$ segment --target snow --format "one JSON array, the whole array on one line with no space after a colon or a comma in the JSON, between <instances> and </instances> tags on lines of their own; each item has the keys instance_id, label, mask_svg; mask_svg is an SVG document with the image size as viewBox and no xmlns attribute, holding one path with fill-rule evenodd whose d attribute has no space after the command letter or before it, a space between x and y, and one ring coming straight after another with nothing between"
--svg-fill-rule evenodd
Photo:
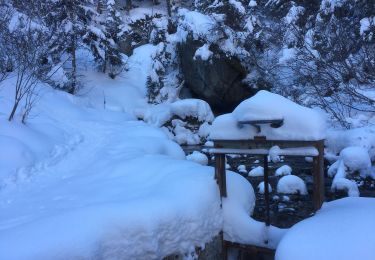
<instances>
[{"instance_id":1,"label":"snow","mask_svg":"<svg viewBox=\"0 0 375 260\"><path fill-rule=\"evenodd\" d=\"M375 229L375 223L372 218L375 214L375 199L371 198L345 198L322 204L324 206L312 217L299 222L290 229L281 241L276 252L276 260L311 260L315 259L326 260L336 259L345 260L357 259L366 260L371 260L375 258L375 233L371 231Z\"/></svg>"},{"instance_id":2,"label":"snow","mask_svg":"<svg viewBox=\"0 0 375 260\"><path fill-rule=\"evenodd\" d=\"M280 52L280 54L279 63L282 64L288 61L289 60L293 59L296 55L297 54L297 50L294 48L283 48Z\"/></svg>"},{"instance_id":3,"label":"snow","mask_svg":"<svg viewBox=\"0 0 375 260\"><path fill-rule=\"evenodd\" d=\"M19 113L13 122L6 122L6 114L0 113L0 162L1 166L0 213L0 259L159 259L169 254L191 252L207 243L223 229L225 237L236 242L246 241L264 245L264 239L268 239L274 248L285 231L272 227L266 233L264 223L255 221L250 217L255 203L254 192L248 181L239 175L228 171L227 176L228 197L221 202L218 186L214 178L214 169L187 160L181 147L169 139L164 130L156 126L137 120L137 116L147 110L145 81L152 67L152 56L160 46L147 45L137 48L128 60L130 68L114 80L100 73L86 69L78 71L86 85L76 97L41 84L37 85L39 98L26 125L19 123ZM10 77L1 89L2 111L11 111L14 77ZM168 108L182 116L188 116L194 107L203 103L190 100ZM207 120L213 116L202 105L199 109L198 117ZM90 62L83 50L77 53L78 62ZM175 121L176 127L182 122Z\"/></svg>"},{"instance_id":4,"label":"snow","mask_svg":"<svg viewBox=\"0 0 375 260\"><path fill-rule=\"evenodd\" d=\"M362 35L371 29L370 28L370 27L375 25L375 17L366 17L360 20L360 34Z\"/></svg>"},{"instance_id":5,"label":"snow","mask_svg":"<svg viewBox=\"0 0 375 260\"><path fill-rule=\"evenodd\" d=\"M206 141L204 145L204 146L209 147L213 147L214 145L215 144L211 141Z\"/></svg>"},{"instance_id":6,"label":"snow","mask_svg":"<svg viewBox=\"0 0 375 260\"><path fill-rule=\"evenodd\" d=\"M344 178L334 178L333 182L332 183L331 189L333 192L337 190L342 190L346 191L349 197L359 197L360 195L358 187L355 181L352 181L348 179Z\"/></svg>"},{"instance_id":7,"label":"snow","mask_svg":"<svg viewBox=\"0 0 375 260\"><path fill-rule=\"evenodd\" d=\"M333 154L338 154L345 148L351 146L357 146L362 147L368 150L369 154L371 154L374 148L375 140L375 128L372 126L368 126L366 127L359 127L351 129L347 129L343 130L339 129L331 129L327 131L327 139L325 140L325 144L328 153Z\"/></svg>"},{"instance_id":8,"label":"snow","mask_svg":"<svg viewBox=\"0 0 375 260\"><path fill-rule=\"evenodd\" d=\"M246 166L244 165L239 165L237 168L237 170L241 173L247 173Z\"/></svg>"},{"instance_id":9,"label":"snow","mask_svg":"<svg viewBox=\"0 0 375 260\"><path fill-rule=\"evenodd\" d=\"M202 100L198 99L182 99L184 100L179 100L171 104L171 113L178 116L183 119L184 119L189 116L191 117L195 117L201 122L212 122L214 118L213 114L210 107L208 103Z\"/></svg>"},{"instance_id":10,"label":"snow","mask_svg":"<svg viewBox=\"0 0 375 260\"><path fill-rule=\"evenodd\" d=\"M271 93L267 91L261 90L254 96L240 103L232 113L219 116L214 120L210 136L211 139L252 139L256 136L266 136L267 139L274 140L286 139L287 140L320 140L325 138L326 126L326 120L324 115L319 111L301 106L279 95ZM261 125L261 133L257 133L256 128L250 125L239 126L238 121L261 120L273 120L276 119L284 119L284 124L278 128L273 128L268 125Z\"/></svg>"},{"instance_id":11,"label":"snow","mask_svg":"<svg viewBox=\"0 0 375 260\"><path fill-rule=\"evenodd\" d=\"M244 15L246 12L244 7L240 1L233 0L229 0L229 2L240 14Z\"/></svg>"},{"instance_id":12,"label":"snow","mask_svg":"<svg viewBox=\"0 0 375 260\"><path fill-rule=\"evenodd\" d=\"M307 188L305 183L300 177L293 175L286 175L288 176L284 176L278 181L277 188L277 192L279 193L290 194L294 194L298 193L302 195L306 195L307 193Z\"/></svg>"},{"instance_id":13,"label":"snow","mask_svg":"<svg viewBox=\"0 0 375 260\"><path fill-rule=\"evenodd\" d=\"M330 177L335 176L332 182L331 191L339 190L343 190L347 191L349 196L359 196L359 191L356 183L345 178L348 173L352 173L358 171L361 177L365 178L369 176L370 177L374 177L371 171L371 160L369 155L367 149L357 146L350 146L345 148L341 151L339 156L336 161L330 166L328 170L328 174Z\"/></svg>"},{"instance_id":14,"label":"snow","mask_svg":"<svg viewBox=\"0 0 375 260\"><path fill-rule=\"evenodd\" d=\"M280 167L275 171L275 176L280 176L291 175L292 171L292 168L288 165L284 165Z\"/></svg>"},{"instance_id":15,"label":"snow","mask_svg":"<svg viewBox=\"0 0 375 260\"><path fill-rule=\"evenodd\" d=\"M258 188L258 191L260 194L264 194L265 192L265 187L264 182L260 182L257 188ZM268 188L269 192L272 192L272 188L270 184L268 184Z\"/></svg>"},{"instance_id":16,"label":"snow","mask_svg":"<svg viewBox=\"0 0 375 260\"><path fill-rule=\"evenodd\" d=\"M340 155L339 160L342 160L349 171L353 172L355 171L359 171L362 176L365 177L369 174L369 171L371 167L371 160L370 158L367 150L361 147L355 146L350 146L352 147L347 147L340 152Z\"/></svg>"},{"instance_id":17,"label":"snow","mask_svg":"<svg viewBox=\"0 0 375 260\"><path fill-rule=\"evenodd\" d=\"M250 0L249 4L248 5L249 7L253 7L257 6L257 2L254 0Z\"/></svg>"},{"instance_id":18,"label":"snow","mask_svg":"<svg viewBox=\"0 0 375 260\"><path fill-rule=\"evenodd\" d=\"M253 177L259 177L264 175L264 168L262 166L258 166L249 171L248 176Z\"/></svg>"},{"instance_id":19,"label":"snow","mask_svg":"<svg viewBox=\"0 0 375 260\"><path fill-rule=\"evenodd\" d=\"M297 6L293 5L289 10L289 11L285 18L284 18L287 24L292 24L296 23L300 16L304 14L305 10L305 8L301 6Z\"/></svg>"},{"instance_id":20,"label":"snow","mask_svg":"<svg viewBox=\"0 0 375 260\"><path fill-rule=\"evenodd\" d=\"M142 111L143 110L138 110L138 117L141 117L146 122L152 125L157 126L161 126L163 125L174 116L178 116L182 119L186 119L188 117L192 117L196 119L201 122L212 122L214 118L213 114L210 107L207 102L199 99L184 99L182 100L178 100L174 102L170 103L164 103L156 105L151 105Z\"/></svg>"},{"instance_id":21,"label":"snow","mask_svg":"<svg viewBox=\"0 0 375 260\"><path fill-rule=\"evenodd\" d=\"M272 226L266 228L265 223L256 221L249 216L253 213L255 202L255 195L253 189L248 181L237 183L234 181L241 179L241 175L235 174L232 181L233 185L227 187L228 194L233 195L223 199L224 232L224 240L247 244L255 245L272 248L276 248L280 240L286 231L285 229L282 229ZM235 199L239 201L236 202L232 201ZM268 244L264 243L268 240ZM230 171L226 172L230 174Z\"/></svg>"},{"instance_id":22,"label":"snow","mask_svg":"<svg viewBox=\"0 0 375 260\"><path fill-rule=\"evenodd\" d=\"M211 16L203 14L197 11L191 11L181 7L178 11L178 16L180 17L179 22L179 26L175 35L177 42L182 42L186 40L187 34L188 32L192 32L193 38L196 39L205 35L215 27L216 22Z\"/></svg>"},{"instance_id":23,"label":"snow","mask_svg":"<svg viewBox=\"0 0 375 260\"><path fill-rule=\"evenodd\" d=\"M168 131L171 138L180 144L195 145L199 144L209 135L210 127L210 123L212 122L214 117L210 107L207 102L197 99L184 99L182 100L178 100L171 103L163 103L155 105L149 105L142 109L138 109L136 113L137 117L142 119L149 124L154 126L161 127L170 122L171 126L167 125L166 131ZM199 125L199 129L192 129L190 123ZM188 121L193 118L193 123ZM194 124L193 128L197 126Z\"/></svg>"},{"instance_id":24,"label":"snow","mask_svg":"<svg viewBox=\"0 0 375 260\"><path fill-rule=\"evenodd\" d=\"M208 44L204 44L204 45L200 47L197 49L193 58L195 61L198 57L199 58L204 61L206 61L210 59L213 54L213 52L209 50L209 46L210 47Z\"/></svg>"},{"instance_id":25,"label":"snow","mask_svg":"<svg viewBox=\"0 0 375 260\"><path fill-rule=\"evenodd\" d=\"M208 163L208 159L206 155L198 151L195 151L191 154L186 156L186 158L187 160L195 162L202 165L207 165Z\"/></svg>"}]
</instances>

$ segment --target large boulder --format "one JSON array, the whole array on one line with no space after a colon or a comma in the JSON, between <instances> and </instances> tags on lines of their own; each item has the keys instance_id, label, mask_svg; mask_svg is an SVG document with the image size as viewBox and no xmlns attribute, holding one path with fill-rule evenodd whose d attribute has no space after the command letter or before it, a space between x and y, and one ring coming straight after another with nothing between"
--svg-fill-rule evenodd
<instances>
[{"instance_id":1,"label":"large boulder","mask_svg":"<svg viewBox=\"0 0 375 260\"><path fill-rule=\"evenodd\" d=\"M178 48L181 68L185 81L185 86L189 88L195 96L208 102L213 109L223 111L230 111L243 100L255 94L243 81L247 73L245 69L237 58L232 57L228 57L215 46L211 45L209 50L214 54L208 59L203 59L196 56L196 51L203 46L202 42L188 37L186 41L179 44Z\"/></svg>"}]
</instances>

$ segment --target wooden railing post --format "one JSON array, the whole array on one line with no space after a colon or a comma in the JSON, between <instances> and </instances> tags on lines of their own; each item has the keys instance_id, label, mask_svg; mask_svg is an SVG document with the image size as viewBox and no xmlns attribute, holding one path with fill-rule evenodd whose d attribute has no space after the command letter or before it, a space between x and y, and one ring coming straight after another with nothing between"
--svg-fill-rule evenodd
<instances>
[{"instance_id":1,"label":"wooden railing post","mask_svg":"<svg viewBox=\"0 0 375 260\"><path fill-rule=\"evenodd\" d=\"M313 160L313 182L314 180L313 187L313 200L314 210L316 211L320 209L324 201L324 140L321 140L317 142L316 147L319 153L318 156L314 157Z\"/></svg>"},{"instance_id":2,"label":"wooden railing post","mask_svg":"<svg viewBox=\"0 0 375 260\"><path fill-rule=\"evenodd\" d=\"M226 180L225 158L225 154L215 154L215 178L217 181L219 188L221 197L227 197Z\"/></svg>"}]
</instances>

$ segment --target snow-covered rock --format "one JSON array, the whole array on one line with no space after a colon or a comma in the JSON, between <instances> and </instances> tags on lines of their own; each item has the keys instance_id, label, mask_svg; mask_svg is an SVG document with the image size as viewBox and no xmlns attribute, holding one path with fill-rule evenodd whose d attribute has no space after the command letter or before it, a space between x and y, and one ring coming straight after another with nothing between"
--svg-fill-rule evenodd
<instances>
[{"instance_id":1,"label":"snow-covered rock","mask_svg":"<svg viewBox=\"0 0 375 260\"><path fill-rule=\"evenodd\" d=\"M194 151L193 153L186 156L186 159L190 161L192 161L198 163L202 165L207 165L208 163L208 159L206 155L198 151Z\"/></svg>"},{"instance_id":2,"label":"snow-covered rock","mask_svg":"<svg viewBox=\"0 0 375 260\"><path fill-rule=\"evenodd\" d=\"M348 169L350 172L359 171L362 176L367 176L371 167L371 161L367 150L361 147L353 146L352 147L348 147L344 149L340 152L340 156L339 160L343 160L344 164Z\"/></svg>"},{"instance_id":3,"label":"snow-covered rock","mask_svg":"<svg viewBox=\"0 0 375 260\"><path fill-rule=\"evenodd\" d=\"M144 109L144 111L140 111L138 116L148 123L159 127L164 126L167 128L172 135L173 139L180 144L185 145L193 145L200 144L209 134L211 123L213 121L214 117L210 107L207 102L199 99L182 99L184 100L179 100L172 103L166 103L155 105L151 105Z\"/></svg>"},{"instance_id":4,"label":"snow-covered rock","mask_svg":"<svg viewBox=\"0 0 375 260\"><path fill-rule=\"evenodd\" d=\"M344 178L334 178L331 188L332 191L341 190L346 191L349 197L359 197L360 194L359 191L358 187L355 181L352 181L348 179Z\"/></svg>"},{"instance_id":5,"label":"snow-covered rock","mask_svg":"<svg viewBox=\"0 0 375 260\"><path fill-rule=\"evenodd\" d=\"M371 172L371 162L367 149L357 146L352 146L346 148L341 151L339 156L336 162L331 165L328 170L328 175L332 177L334 176L332 183L331 189L332 191L339 190L343 190L347 191L349 196L359 196L359 191L356 183L347 179L346 178L348 173L352 173L358 171L363 178L368 177L374 177Z\"/></svg>"},{"instance_id":6,"label":"snow-covered rock","mask_svg":"<svg viewBox=\"0 0 375 260\"><path fill-rule=\"evenodd\" d=\"M302 195L306 195L307 193L307 188L305 183L300 177L293 175L286 175L288 176L283 176L278 182L277 187L277 191L278 193L289 194L294 194L298 193Z\"/></svg>"},{"instance_id":7,"label":"snow-covered rock","mask_svg":"<svg viewBox=\"0 0 375 260\"><path fill-rule=\"evenodd\" d=\"M257 188L258 188L258 192L261 194L264 194L265 192L265 186L263 181L261 182L260 182ZM272 188L270 184L268 184L268 188L269 192L272 192Z\"/></svg>"},{"instance_id":8,"label":"snow-covered rock","mask_svg":"<svg viewBox=\"0 0 375 260\"><path fill-rule=\"evenodd\" d=\"M196 50L195 54L193 59L195 59L199 58L204 61L206 61L210 59L213 54L213 52L209 50L209 46L210 47L208 44L204 44L204 45Z\"/></svg>"},{"instance_id":9,"label":"snow-covered rock","mask_svg":"<svg viewBox=\"0 0 375 260\"><path fill-rule=\"evenodd\" d=\"M237 170L241 173L247 173L246 166L244 165L239 165L237 168Z\"/></svg>"},{"instance_id":10,"label":"snow-covered rock","mask_svg":"<svg viewBox=\"0 0 375 260\"><path fill-rule=\"evenodd\" d=\"M264 168L262 166L258 166L249 171L248 176L253 177L259 177L264 175Z\"/></svg>"},{"instance_id":11,"label":"snow-covered rock","mask_svg":"<svg viewBox=\"0 0 375 260\"><path fill-rule=\"evenodd\" d=\"M173 102L170 106L171 106L171 111L172 115L175 115L183 119L187 118L185 117L190 117L197 118L198 121L203 122L212 122L214 118L213 114L210 107L208 103L202 100L198 99L184 99Z\"/></svg>"},{"instance_id":12,"label":"snow-covered rock","mask_svg":"<svg viewBox=\"0 0 375 260\"><path fill-rule=\"evenodd\" d=\"M275 171L275 176L278 176L291 175L292 171L292 168L288 165L284 165L280 167Z\"/></svg>"}]
</instances>

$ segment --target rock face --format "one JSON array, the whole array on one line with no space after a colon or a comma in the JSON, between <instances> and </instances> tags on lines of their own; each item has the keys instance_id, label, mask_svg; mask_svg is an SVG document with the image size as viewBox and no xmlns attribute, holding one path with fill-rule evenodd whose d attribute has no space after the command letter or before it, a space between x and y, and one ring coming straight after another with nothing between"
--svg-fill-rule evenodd
<instances>
[{"instance_id":1,"label":"rock face","mask_svg":"<svg viewBox=\"0 0 375 260\"><path fill-rule=\"evenodd\" d=\"M204 44L199 41L188 38L185 43L181 43L178 48L180 59L181 70L184 76L185 82L185 86L189 88L197 98L203 99L209 103L211 107L218 111L226 112L230 111L244 99L256 94L250 88L245 85L242 81L246 75L245 68L241 65L240 61L234 58L227 57L221 52L212 48L209 49L214 53L210 59L211 60L203 60L198 57L194 59L196 50Z\"/></svg>"}]
</instances>

